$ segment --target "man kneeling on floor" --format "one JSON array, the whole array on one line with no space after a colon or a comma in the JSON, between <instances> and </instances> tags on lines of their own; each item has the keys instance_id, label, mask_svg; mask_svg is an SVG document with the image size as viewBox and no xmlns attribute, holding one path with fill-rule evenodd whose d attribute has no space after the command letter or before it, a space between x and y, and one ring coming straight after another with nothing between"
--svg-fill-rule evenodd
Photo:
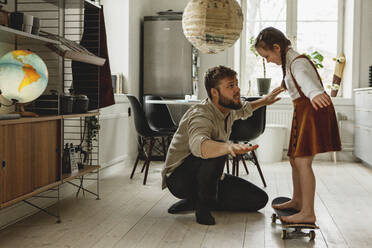
<instances>
[{"instance_id":1,"label":"man kneeling on floor","mask_svg":"<svg viewBox=\"0 0 372 248\"><path fill-rule=\"evenodd\" d=\"M276 97L284 90L280 88L274 89L270 94L258 100L251 102L241 102L236 72L224 66L218 66L208 70L205 76L205 87L209 98L189 109L182 118L170 145L166 159L165 166L162 172L163 180L163 189L167 187L175 197L182 199L174 204L168 209L169 213L174 214L195 209L196 221L201 224L210 225L215 225L215 220L210 211L214 210L235 211L256 211L264 207L268 200L267 194L261 189L249 182L241 178L223 173L225 163L227 155L244 154L258 147L244 144L227 143L234 120L251 117L253 111L263 106L271 104L280 99Z\"/></svg>"}]
</instances>

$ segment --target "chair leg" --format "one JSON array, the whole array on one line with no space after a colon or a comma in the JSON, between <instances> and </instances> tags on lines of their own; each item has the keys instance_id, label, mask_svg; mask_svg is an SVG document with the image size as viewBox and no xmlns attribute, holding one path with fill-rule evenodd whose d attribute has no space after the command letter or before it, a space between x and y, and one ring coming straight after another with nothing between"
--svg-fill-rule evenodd
<instances>
[{"instance_id":1,"label":"chair leg","mask_svg":"<svg viewBox=\"0 0 372 248\"><path fill-rule=\"evenodd\" d=\"M226 164L227 174L230 174L229 165L229 157L227 154L226 159Z\"/></svg>"},{"instance_id":2,"label":"chair leg","mask_svg":"<svg viewBox=\"0 0 372 248\"><path fill-rule=\"evenodd\" d=\"M140 152L141 150L142 152L144 145L145 147L145 142L140 136L140 151L139 150L138 155L135 162L130 178L131 179L132 179L136 169L138 163L140 158L141 153Z\"/></svg>"},{"instance_id":3,"label":"chair leg","mask_svg":"<svg viewBox=\"0 0 372 248\"><path fill-rule=\"evenodd\" d=\"M332 152L332 159L334 163L337 163L337 152Z\"/></svg>"},{"instance_id":4,"label":"chair leg","mask_svg":"<svg viewBox=\"0 0 372 248\"><path fill-rule=\"evenodd\" d=\"M146 158L144 163L141 169L141 173L143 173L145 168L147 159L146 152L144 152ZM142 148L143 152L144 150L144 148L145 144Z\"/></svg>"},{"instance_id":5,"label":"chair leg","mask_svg":"<svg viewBox=\"0 0 372 248\"><path fill-rule=\"evenodd\" d=\"M242 161L247 174L249 174L249 172L245 162L244 155L245 154L241 155L241 159Z\"/></svg>"},{"instance_id":6,"label":"chair leg","mask_svg":"<svg viewBox=\"0 0 372 248\"><path fill-rule=\"evenodd\" d=\"M239 175L238 166L239 162L237 161L239 161L238 156L240 155L235 155L237 156L233 157L232 166L232 175L237 176Z\"/></svg>"},{"instance_id":7,"label":"chair leg","mask_svg":"<svg viewBox=\"0 0 372 248\"><path fill-rule=\"evenodd\" d=\"M146 184L147 178L149 167L151 160L151 155L153 146L155 142L155 140L152 136L151 138L150 145L148 151L148 155L146 163L145 173L143 183L144 186Z\"/></svg>"},{"instance_id":8,"label":"chair leg","mask_svg":"<svg viewBox=\"0 0 372 248\"><path fill-rule=\"evenodd\" d=\"M146 159L141 169L141 173L143 173L145 168L146 162L145 164L146 161Z\"/></svg>"},{"instance_id":9,"label":"chair leg","mask_svg":"<svg viewBox=\"0 0 372 248\"><path fill-rule=\"evenodd\" d=\"M262 172L259 164L254 150L250 151L252 152L252 156L254 161L256 165L262 181L265 188L267 186Z\"/></svg>"},{"instance_id":10,"label":"chair leg","mask_svg":"<svg viewBox=\"0 0 372 248\"><path fill-rule=\"evenodd\" d=\"M133 169L130 176L130 179L132 179L136 169L138 162L140 158L140 152L137 156Z\"/></svg>"},{"instance_id":11,"label":"chair leg","mask_svg":"<svg viewBox=\"0 0 372 248\"><path fill-rule=\"evenodd\" d=\"M239 156L241 155L236 155L235 160L235 167L236 165L235 171L237 178L239 175Z\"/></svg>"},{"instance_id":12,"label":"chair leg","mask_svg":"<svg viewBox=\"0 0 372 248\"><path fill-rule=\"evenodd\" d=\"M163 152L163 156L164 162L166 159L166 152L167 154L165 143L165 139L166 138L162 137L162 142Z\"/></svg>"},{"instance_id":13,"label":"chair leg","mask_svg":"<svg viewBox=\"0 0 372 248\"><path fill-rule=\"evenodd\" d=\"M232 157L232 175L236 176L235 175L235 157Z\"/></svg>"}]
</instances>

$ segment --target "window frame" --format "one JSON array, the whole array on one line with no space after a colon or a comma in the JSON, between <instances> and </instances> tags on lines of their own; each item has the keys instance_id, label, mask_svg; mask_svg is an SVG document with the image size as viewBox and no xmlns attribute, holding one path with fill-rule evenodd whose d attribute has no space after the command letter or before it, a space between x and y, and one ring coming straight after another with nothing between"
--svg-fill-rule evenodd
<instances>
[{"instance_id":1,"label":"window frame","mask_svg":"<svg viewBox=\"0 0 372 248\"><path fill-rule=\"evenodd\" d=\"M292 42L292 46L297 50L297 25L298 15L297 11L298 7L298 0L286 0L287 7L286 20L286 35ZM241 36L240 42L235 50L235 54L239 54L235 60L235 67L239 72L239 81L243 83L244 81L246 59L246 55L248 51L249 47L247 47L246 21L244 20L243 26L243 30ZM344 51L344 37L345 15L345 0L338 0L338 12L337 35L337 55ZM241 5L244 16L247 11L247 1L238 1ZM343 85L345 80L343 78L338 96L339 97L344 97L343 90L344 86Z\"/></svg>"}]
</instances>

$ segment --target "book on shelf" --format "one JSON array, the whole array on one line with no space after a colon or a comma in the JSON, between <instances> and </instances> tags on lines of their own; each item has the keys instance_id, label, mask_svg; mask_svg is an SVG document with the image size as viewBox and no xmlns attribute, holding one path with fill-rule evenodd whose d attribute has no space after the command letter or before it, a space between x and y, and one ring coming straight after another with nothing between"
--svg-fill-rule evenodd
<instances>
[{"instance_id":1,"label":"book on shelf","mask_svg":"<svg viewBox=\"0 0 372 248\"><path fill-rule=\"evenodd\" d=\"M124 77L122 73L112 74L112 82L113 92L116 94L123 94L124 92L124 84L123 86L124 81Z\"/></svg>"},{"instance_id":2,"label":"book on shelf","mask_svg":"<svg viewBox=\"0 0 372 248\"><path fill-rule=\"evenodd\" d=\"M124 74L120 73L118 75L118 85L119 83L118 93L122 94L123 92L123 75Z\"/></svg>"}]
</instances>

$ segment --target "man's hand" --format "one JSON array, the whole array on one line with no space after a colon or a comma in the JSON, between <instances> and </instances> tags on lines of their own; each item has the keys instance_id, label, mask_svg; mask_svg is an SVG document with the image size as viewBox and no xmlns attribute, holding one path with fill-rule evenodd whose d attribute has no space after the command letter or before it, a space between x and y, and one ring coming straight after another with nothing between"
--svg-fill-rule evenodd
<instances>
[{"instance_id":1,"label":"man's hand","mask_svg":"<svg viewBox=\"0 0 372 248\"><path fill-rule=\"evenodd\" d=\"M229 153L234 157L238 154L244 154L250 151L254 150L258 148L258 145L251 146L246 144L237 144L231 143L233 144L229 144L228 149Z\"/></svg>"},{"instance_id":2,"label":"man's hand","mask_svg":"<svg viewBox=\"0 0 372 248\"><path fill-rule=\"evenodd\" d=\"M317 110L320 108L326 107L330 105L331 103L331 99L328 94L324 92L324 93L318 95L313 98L311 102L314 109Z\"/></svg>"},{"instance_id":3,"label":"man's hand","mask_svg":"<svg viewBox=\"0 0 372 248\"><path fill-rule=\"evenodd\" d=\"M280 100L282 98L276 97L285 90L283 87L277 87L266 96L260 99L250 102L251 105L253 110L254 111L259 108L263 106L270 105Z\"/></svg>"},{"instance_id":4,"label":"man's hand","mask_svg":"<svg viewBox=\"0 0 372 248\"><path fill-rule=\"evenodd\" d=\"M277 97L278 95L284 91L286 90L281 86L276 88L272 91L266 96L264 98L266 105L270 105L276 102L282 98Z\"/></svg>"}]
</instances>

